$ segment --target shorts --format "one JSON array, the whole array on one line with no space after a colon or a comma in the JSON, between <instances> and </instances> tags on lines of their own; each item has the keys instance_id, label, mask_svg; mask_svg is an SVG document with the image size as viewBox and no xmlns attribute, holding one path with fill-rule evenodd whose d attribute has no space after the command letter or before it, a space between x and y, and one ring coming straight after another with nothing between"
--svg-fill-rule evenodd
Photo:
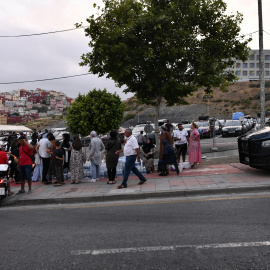
<instances>
[{"instance_id":1,"label":"shorts","mask_svg":"<svg viewBox=\"0 0 270 270\"><path fill-rule=\"evenodd\" d=\"M183 144L177 145L175 145L177 152L177 156L182 155L180 154L185 155L186 155L187 151L187 143Z\"/></svg>"},{"instance_id":2,"label":"shorts","mask_svg":"<svg viewBox=\"0 0 270 270\"><path fill-rule=\"evenodd\" d=\"M19 166L20 178L22 180L24 180L31 181L32 169L32 165L22 165L24 166Z\"/></svg>"}]
</instances>

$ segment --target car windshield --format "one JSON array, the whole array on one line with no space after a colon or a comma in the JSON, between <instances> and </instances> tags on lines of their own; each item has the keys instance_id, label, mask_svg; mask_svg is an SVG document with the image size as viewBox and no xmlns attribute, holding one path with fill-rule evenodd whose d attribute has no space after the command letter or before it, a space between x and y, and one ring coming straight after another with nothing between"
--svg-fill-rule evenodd
<instances>
[{"instance_id":1,"label":"car windshield","mask_svg":"<svg viewBox=\"0 0 270 270\"><path fill-rule=\"evenodd\" d=\"M241 126L242 125L240 121L238 120L228 120L226 121L224 126L226 127L227 126Z\"/></svg>"},{"instance_id":2,"label":"car windshield","mask_svg":"<svg viewBox=\"0 0 270 270\"><path fill-rule=\"evenodd\" d=\"M209 127L209 123L207 122L194 122L200 127Z\"/></svg>"},{"instance_id":3,"label":"car windshield","mask_svg":"<svg viewBox=\"0 0 270 270\"><path fill-rule=\"evenodd\" d=\"M182 128L189 129L190 129L191 124L186 124L182 125L184 127Z\"/></svg>"}]
</instances>

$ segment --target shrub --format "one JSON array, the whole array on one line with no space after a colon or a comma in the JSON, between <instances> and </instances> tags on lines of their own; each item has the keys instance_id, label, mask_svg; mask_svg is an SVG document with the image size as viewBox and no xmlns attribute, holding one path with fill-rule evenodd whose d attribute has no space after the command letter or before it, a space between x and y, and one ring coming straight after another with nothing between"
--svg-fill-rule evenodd
<instances>
[{"instance_id":1,"label":"shrub","mask_svg":"<svg viewBox=\"0 0 270 270\"><path fill-rule=\"evenodd\" d=\"M126 116L124 117L124 121L127 121L131 119L135 118L136 115L131 113L130 113L126 114Z\"/></svg>"}]
</instances>

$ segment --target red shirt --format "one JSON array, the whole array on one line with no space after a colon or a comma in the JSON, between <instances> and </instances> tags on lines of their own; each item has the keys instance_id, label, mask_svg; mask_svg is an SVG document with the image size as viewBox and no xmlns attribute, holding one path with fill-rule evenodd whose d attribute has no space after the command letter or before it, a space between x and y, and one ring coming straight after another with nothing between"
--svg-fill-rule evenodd
<instances>
[{"instance_id":1,"label":"red shirt","mask_svg":"<svg viewBox=\"0 0 270 270\"><path fill-rule=\"evenodd\" d=\"M7 164L8 160L8 158L5 152L4 151L0 151L0 164Z\"/></svg>"},{"instance_id":2,"label":"red shirt","mask_svg":"<svg viewBox=\"0 0 270 270\"><path fill-rule=\"evenodd\" d=\"M31 150L27 147L29 146L24 145L19 148L20 157L20 161L19 166L32 165L32 158L31 158L33 154L33 150ZM31 156L28 156L29 155Z\"/></svg>"}]
</instances>

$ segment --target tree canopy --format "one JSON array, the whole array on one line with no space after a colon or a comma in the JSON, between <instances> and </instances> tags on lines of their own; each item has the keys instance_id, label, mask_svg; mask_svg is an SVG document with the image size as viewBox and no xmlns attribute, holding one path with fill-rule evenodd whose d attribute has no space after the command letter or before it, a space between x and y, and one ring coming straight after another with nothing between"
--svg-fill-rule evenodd
<instances>
[{"instance_id":1,"label":"tree canopy","mask_svg":"<svg viewBox=\"0 0 270 270\"><path fill-rule=\"evenodd\" d=\"M80 134L83 136L89 135L92 130L94 130L101 134L105 134L113 129L118 129L119 125L122 121L124 106L120 98L116 93L112 94L107 92L106 89L102 90L94 89L85 95L79 95L68 109L66 118L70 131L75 134Z\"/></svg>"},{"instance_id":2,"label":"tree canopy","mask_svg":"<svg viewBox=\"0 0 270 270\"><path fill-rule=\"evenodd\" d=\"M88 18L89 28L85 29L86 35L91 39L89 44L91 51L82 55L81 66L89 65L89 71L100 76L106 76L111 78L120 86L126 86L125 92L135 93L138 99L144 103L154 105L160 102L162 97L166 99L168 105L182 102L184 97L201 87L205 87L206 91L210 91L211 87L216 87L227 81L232 81L237 78L228 68L233 65L236 59L246 60L248 53L247 41L244 37L239 35L242 18L242 14L230 15L225 15L226 5L222 0L103 0L105 6L97 17L93 15Z\"/></svg>"}]
</instances>

